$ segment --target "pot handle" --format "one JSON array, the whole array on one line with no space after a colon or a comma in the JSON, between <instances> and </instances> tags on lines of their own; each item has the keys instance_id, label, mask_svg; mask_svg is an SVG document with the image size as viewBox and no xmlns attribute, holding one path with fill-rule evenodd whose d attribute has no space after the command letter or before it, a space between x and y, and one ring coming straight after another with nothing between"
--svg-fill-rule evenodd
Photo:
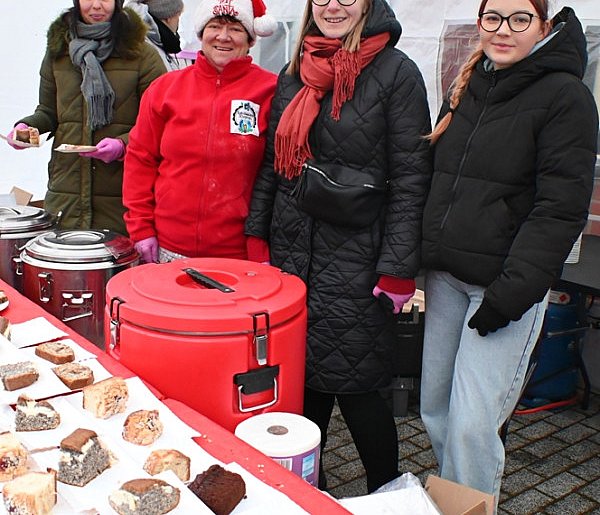
<instances>
[{"instance_id":1,"label":"pot handle","mask_svg":"<svg viewBox=\"0 0 600 515\"><path fill-rule=\"evenodd\" d=\"M277 377L279 373L279 365L266 367L249 371L250 372L236 374L234 377L234 382L238 387L238 407L240 412L246 413L266 408L275 404L278 400L278 386ZM273 387L273 399L261 405L246 407L243 404L242 395L248 395L264 391Z\"/></svg>"},{"instance_id":2,"label":"pot handle","mask_svg":"<svg viewBox=\"0 0 600 515\"><path fill-rule=\"evenodd\" d=\"M225 293L231 293L235 291L232 288L201 273L195 269L191 268L185 268L181 269L196 282L201 285L207 288L212 289L217 289Z\"/></svg>"},{"instance_id":3,"label":"pot handle","mask_svg":"<svg viewBox=\"0 0 600 515\"><path fill-rule=\"evenodd\" d=\"M52 298L53 288L53 282L52 273L48 272L38 272L39 286L39 298L41 302L46 303L50 302Z\"/></svg>"}]
</instances>

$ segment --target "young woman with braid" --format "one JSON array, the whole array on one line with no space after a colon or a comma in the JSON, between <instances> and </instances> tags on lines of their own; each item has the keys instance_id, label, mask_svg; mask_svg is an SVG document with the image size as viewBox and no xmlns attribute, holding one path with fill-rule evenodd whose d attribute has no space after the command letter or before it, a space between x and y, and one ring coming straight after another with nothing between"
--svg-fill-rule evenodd
<instances>
[{"instance_id":1,"label":"young woman with braid","mask_svg":"<svg viewBox=\"0 0 600 515\"><path fill-rule=\"evenodd\" d=\"M581 81L587 62L585 35L572 9L565 8L549 21L547 0L483 0L478 13L479 46L461 70L430 139L434 149L434 175L424 214L423 265L427 268L426 285L427 302L422 383L421 412L443 477L495 495L498 499L506 452L498 432L518 402L529 358L541 330L549 290L564 261L585 224L592 187L598 128L597 110L590 92Z\"/></svg>"}]
</instances>

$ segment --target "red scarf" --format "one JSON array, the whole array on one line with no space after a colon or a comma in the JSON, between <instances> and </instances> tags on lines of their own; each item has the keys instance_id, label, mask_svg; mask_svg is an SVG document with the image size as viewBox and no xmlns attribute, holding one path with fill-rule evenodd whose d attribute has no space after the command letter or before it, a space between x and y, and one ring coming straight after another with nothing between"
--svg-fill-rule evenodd
<instances>
[{"instance_id":1,"label":"red scarf","mask_svg":"<svg viewBox=\"0 0 600 515\"><path fill-rule=\"evenodd\" d=\"M309 131L319 113L321 101L328 91L333 90L332 119L338 121L342 105L353 97L356 78L364 67L368 65L385 46L389 40L389 33L383 33L362 40L358 51L352 53L342 48L342 40L316 36L306 36L303 43L303 52L300 68L300 77L304 85L284 110L278 125L275 138L275 170L289 179L299 175L303 164L308 159L313 157L308 141Z\"/></svg>"}]
</instances>

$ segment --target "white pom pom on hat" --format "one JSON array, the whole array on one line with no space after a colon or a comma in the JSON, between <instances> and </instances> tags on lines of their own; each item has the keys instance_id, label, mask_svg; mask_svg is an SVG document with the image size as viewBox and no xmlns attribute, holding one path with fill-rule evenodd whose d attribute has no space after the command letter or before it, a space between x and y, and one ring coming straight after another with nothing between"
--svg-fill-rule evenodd
<instances>
[{"instance_id":1,"label":"white pom pom on hat","mask_svg":"<svg viewBox=\"0 0 600 515\"><path fill-rule=\"evenodd\" d=\"M205 26L211 19L221 16L229 16L240 21L250 35L253 40L258 36L266 37L272 35L275 31L277 27L277 21L271 15L267 14L265 5L262 0L201 0L195 12L195 21L194 26L196 34L200 34L203 30Z\"/></svg>"}]
</instances>

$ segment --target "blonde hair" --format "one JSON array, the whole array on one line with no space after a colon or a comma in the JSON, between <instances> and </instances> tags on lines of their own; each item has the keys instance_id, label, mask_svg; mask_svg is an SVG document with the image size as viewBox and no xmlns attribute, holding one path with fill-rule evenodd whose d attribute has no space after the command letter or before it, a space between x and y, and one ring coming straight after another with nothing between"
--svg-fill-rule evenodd
<instances>
[{"instance_id":1,"label":"blonde hair","mask_svg":"<svg viewBox=\"0 0 600 515\"><path fill-rule=\"evenodd\" d=\"M307 0L300 28L299 36L294 49L286 74L293 75L299 73L304 39L307 35L319 35L321 34L315 22L312 12L312 0ZM362 33L366 24L372 5L372 0L364 0L364 13L357 25L344 37L342 47L349 52L355 52L359 50Z\"/></svg>"}]
</instances>

